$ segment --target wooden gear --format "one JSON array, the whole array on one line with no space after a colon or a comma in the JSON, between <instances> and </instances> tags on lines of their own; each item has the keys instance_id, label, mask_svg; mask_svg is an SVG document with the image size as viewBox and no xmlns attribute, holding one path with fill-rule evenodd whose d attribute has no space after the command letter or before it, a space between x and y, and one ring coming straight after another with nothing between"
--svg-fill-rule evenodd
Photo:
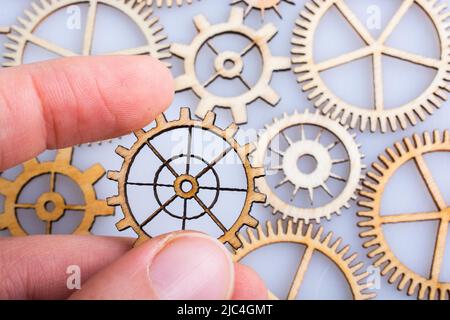
<instances>
[{"instance_id":1,"label":"wooden gear","mask_svg":"<svg viewBox=\"0 0 450 320\"><path fill-rule=\"evenodd\" d=\"M175 6L173 5L181 6L184 4L192 4L193 0L137 0L138 3L144 2L148 5L150 6L155 5L158 7L162 7L165 5L170 8L171 7Z\"/></svg>"},{"instance_id":2,"label":"wooden gear","mask_svg":"<svg viewBox=\"0 0 450 320\"><path fill-rule=\"evenodd\" d=\"M360 147L355 141L355 135L350 134L345 127L323 115L307 111L303 114L295 113L290 116L284 114L281 119L275 119L273 124L266 126L266 130L259 136L256 150L253 155L253 162L256 167L263 166L267 163L267 152L273 152L283 160L281 165L266 169L280 171L284 174L285 178L278 186L289 182L294 188L292 201L299 190L308 190L311 202L314 205L314 191L318 188L325 190L332 200L328 203L320 207L308 208L303 208L287 203L276 195L269 185L265 177L258 179L256 183L257 189L267 196L266 205L271 205L274 214L281 213L284 219L293 218L296 223L300 218L308 224L312 219L319 223L321 218L331 219L333 213L340 214L343 207L350 208L349 201L356 200L356 194L360 187L360 181L364 178L361 173L365 167L362 162L363 155L359 152ZM304 155L310 155L317 161L317 168L309 174L301 172L297 165L298 160ZM345 183L345 187L339 195L333 195L327 187L327 182L330 178ZM342 163L349 163L349 175L347 179L339 176L332 172L333 166ZM333 159L330 151L340 144L343 146L346 152L347 159ZM293 141L284 131L292 127L298 127L302 138L298 141ZM271 144L277 137L287 140L288 148L284 151L275 149ZM321 137L326 130L336 138L335 143L325 146L321 143ZM304 127L309 125L320 128L319 134L313 138L306 137Z\"/></svg>"},{"instance_id":3,"label":"wooden gear","mask_svg":"<svg viewBox=\"0 0 450 320\"><path fill-rule=\"evenodd\" d=\"M12 236L24 236L28 235L27 231L22 227L17 216L17 209L33 209L40 220L46 223L46 234L51 234L53 224L61 219L68 210L73 211L84 211L84 216L80 224L72 234L82 235L89 234L96 217L113 215L114 211L105 201L97 199L95 190L93 185L105 175L105 171L103 167L98 164L83 172L71 165L73 149L69 148L58 151L55 160L51 162L40 162L36 159L31 160L23 164L23 171L13 182L0 177L0 194L5 197L4 208L4 212L0 214L0 230L8 229ZM78 185L83 194L84 200L84 204L80 205L67 204L62 195L56 191L55 183L56 179L56 175L62 175L69 178ZM24 188L34 179L44 175L50 175L50 191L39 196L36 203L32 204L19 202L19 197ZM52 204L54 209L49 209L48 204Z\"/></svg>"},{"instance_id":4,"label":"wooden gear","mask_svg":"<svg viewBox=\"0 0 450 320\"><path fill-rule=\"evenodd\" d=\"M358 215L366 219L359 223L360 227L369 229L359 234L363 238L368 238L364 247L373 249L367 256L376 259L374 266L382 268L382 275L389 275L389 280L391 284L398 281L398 290L407 289L408 295L413 295L417 290L419 299L433 299L437 298L444 299L450 299L450 283L440 281L440 278L449 230L450 216L450 208L446 203L442 194L438 187L424 158L426 154L437 152L450 152L450 134L447 130L443 133L436 131L431 135L427 132L421 137L415 134L412 140L408 138L404 139L403 143L396 143L394 149L388 148L385 155L379 155L379 163L373 163L373 172L368 173L367 179L364 183L365 188L360 195L367 200L362 201L358 204L369 211L359 211ZM436 240L431 271L429 277L420 275L410 269L401 262L391 250L384 236L382 226L390 224L416 222L422 221L439 221L439 227ZM387 184L395 172L409 161L414 162L437 208L436 211L425 213L416 213L393 215L381 215L381 202Z\"/></svg>"},{"instance_id":5,"label":"wooden gear","mask_svg":"<svg viewBox=\"0 0 450 320\"><path fill-rule=\"evenodd\" d=\"M292 52L293 56L294 72L299 75L298 82L303 84L303 90L310 93L308 97L324 114L331 114L333 119L338 119L343 124L349 124L351 128L359 127L362 132L368 128L374 133L378 128L383 132L388 131L388 124L392 131L396 131L399 125L403 130L410 124L415 125L418 120L424 120L427 114L431 114L447 100L449 88L448 84L450 69L450 38L447 5L436 0L404 0L400 7L378 39L374 39L368 30L358 19L348 6L344 0L316 0L306 4L305 9L300 14L301 18L297 20L292 42L294 46ZM382 56L388 56L436 70L437 74L429 87L416 99L396 108L386 108L384 101ZM372 109L361 108L344 101L333 93L326 85L321 77L321 72L340 66L365 57L373 57L375 102ZM437 31L441 51L439 59L428 58L386 46L386 41L398 25L401 19L414 3L420 6L431 20ZM318 63L314 59L314 38L320 21L333 5L337 8L349 24L363 40L366 46L361 49Z\"/></svg>"},{"instance_id":6,"label":"wooden gear","mask_svg":"<svg viewBox=\"0 0 450 320\"><path fill-rule=\"evenodd\" d=\"M367 281L368 273L362 271L363 263L356 263L357 254L348 255L350 248L348 245L341 249L342 238L332 242L333 234L329 233L323 238L323 229L321 226L316 233L313 230L313 225L308 225L305 231L305 225L301 222L296 226L290 221L285 225L282 220L278 220L276 229L272 226L271 222L267 222L267 232L264 231L261 226L258 226L256 233L248 228L248 240L243 234L239 234L239 238L243 244L242 248L234 252L234 259L237 263L254 251L266 246L283 243L291 243L305 246L305 251L299 265L288 294L287 300L294 300L297 296L312 258L315 252L321 253L333 262L340 269L349 285L354 299L357 300L368 300L376 296L368 291L372 284ZM274 294L268 293L271 299L278 299Z\"/></svg>"},{"instance_id":7,"label":"wooden gear","mask_svg":"<svg viewBox=\"0 0 450 320\"><path fill-rule=\"evenodd\" d=\"M238 129L234 123L224 131L215 125L215 113L209 112L203 121L192 120L189 108L182 108L180 112L180 119L168 122L162 114L156 120L156 127L146 132L142 130L135 133L137 140L130 149L119 146L115 152L124 159L121 170L108 172L109 179L118 182L119 192L117 196L108 199L108 204L112 206L120 206L125 216L116 226L121 231L131 227L138 236L137 245L152 237L144 229L157 215L166 210L169 205L178 198L184 200L183 219L183 230L187 219L187 201L195 201L204 210L203 214L207 214L222 231L223 235L218 239L224 243L228 243L235 248L239 248L241 244L236 235L244 225L255 228L259 222L249 214L253 203L261 203L265 201L265 196L255 191L254 179L264 175L264 169L252 167L248 159L249 153L255 149L251 144L242 146L234 139ZM214 170L214 166L222 160L231 150L235 151L241 161L247 177L245 189L241 190L227 188L227 191L245 192L246 196L245 201L237 219L230 228L226 228L220 220L204 202L198 197L198 191L204 187L200 185L199 180L208 171ZM174 183L163 187L174 188L174 195L166 202L159 201L161 206L155 211L142 223L138 222L131 209L127 197L128 175L135 159L143 147L148 147L158 158L163 163L155 177L154 182L150 184L142 183L132 183L135 185L156 187L161 186L158 182L158 176L162 168L167 168L174 177ZM206 167L198 174L194 176L190 173L190 159L197 157L192 152L193 129L196 128L208 131L223 139L229 147L211 162L204 161ZM150 141L158 136L180 128L189 129L188 153L171 159L165 159L156 149ZM173 159L186 158L186 171L180 175L171 165ZM180 186L185 182L189 182L192 190L185 192ZM217 187L217 192L224 191L223 187ZM154 197L158 198L156 192Z\"/></svg>"},{"instance_id":8,"label":"wooden gear","mask_svg":"<svg viewBox=\"0 0 450 320\"><path fill-rule=\"evenodd\" d=\"M178 77L175 81L176 91L181 91L192 89L201 100L195 114L203 119L207 113L217 107L230 108L237 124L247 123L247 113L246 106L259 98L274 106L280 101L280 96L269 86L274 71L290 70L290 62L288 58L272 56L268 43L277 33L276 27L272 24L268 24L261 29L256 31L244 25L244 12L242 8L233 7L231 11L229 22L213 25L202 15L197 16L194 20L195 25L199 33L189 46L178 44L172 44L170 51L175 55L184 59L185 74ZM255 47L258 48L262 57L263 67L260 78L255 86L251 87L242 77L244 65L243 57ZM241 95L233 97L226 97L218 96L208 91L208 86L220 77L226 79L240 79L248 90ZM239 53L230 51L220 52L211 45L210 39L225 34L236 34L244 36L252 42ZM205 44L216 54L215 65L215 71L208 81L201 83L196 74L196 60L200 50ZM232 61L232 67L228 67L226 63Z\"/></svg>"},{"instance_id":9,"label":"wooden gear","mask_svg":"<svg viewBox=\"0 0 450 320\"><path fill-rule=\"evenodd\" d=\"M266 10L274 10L281 19L283 17L282 16L279 9L279 6L281 2L285 2L289 4L295 5L295 2L292 0L232 0L230 5L234 5L243 2L247 7L246 11L245 12L245 16L248 16L252 9L260 10L263 21L264 19Z\"/></svg>"},{"instance_id":10,"label":"wooden gear","mask_svg":"<svg viewBox=\"0 0 450 320\"><path fill-rule=\"evenodd\" d=\"M57 55L63 57L80 56L88 56L92 54L92 48L97 10L99 5L105 5L120 11L132 19L143 34L147 43L143 46L107 53L110 55L150 55L155 58L162 60L170 57L170 53L167 50L169 46L161 43L166 37L161 35L162 27L158 26L158 18L152 16L152 9L147 6L143 3L138 4L135 0L41 0L31 4L32 10L26 10L26 18L18 18L20 25L11 27L11 33L7 36L11 42L4 44L8 51L3 55L8 61L4 63L4 66L16 66L23 63L24 54L27 44L31 43ZM89 7L84 35L82 52L78 53L48 41L38 36L35 32L39 25L51 15L57 11L68 6L87 3Z\"/></svg>"}]
</instances>

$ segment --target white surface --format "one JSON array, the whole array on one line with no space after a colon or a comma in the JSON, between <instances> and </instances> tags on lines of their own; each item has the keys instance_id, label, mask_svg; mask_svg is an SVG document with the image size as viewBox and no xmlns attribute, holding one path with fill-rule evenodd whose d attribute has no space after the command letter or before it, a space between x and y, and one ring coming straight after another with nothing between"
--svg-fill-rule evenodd
<instances>
[{"instance_id":1,"label":"white surface","mask_svg":"<svg viewBox=\"0 0 450 320\"><path fill-rule=\"evenodd\" d=\"M242 140L253 140L255 130L260 130L275 117L312 107L300 90L294 74L289 71L276 74L271 85L282 97L282 101L275 109L260 100L248 107L249 123L243 127L240 136ZM386 231L388 240L396 254L413 270L426 274L430 265L436 229L431 223L393 226ZM205 0L186 7L170 9L155 9L155 14L160 17L170 42L178 42L189 44L196 32L191 19L196 15L203 12L213 24L227 20L230 8L226 0ZM302 252L299 248L281 245L261 250L245 261L257 269L267 282L272 291L281 296L285 295ZM382 206L387 213L412 212L434 208L414 167L410 166L402 169L389 184ZM388 105L397 105L414 97L434 77L430 71L387 58L384 62L385 68L385 88ZM363 60L337 69L326 76L327 83L348 101L363 104L371 103L371 60ZM412 10L405 18L390 40L391 45L417 53L433 57L439 52L433 30L425 15L418 10ZM334 266L322 256L317 255L311 265L300 294L300 298L349 298L349 293L342 277ZM424 122L403 132L384 134L358 133L357 140L361 144L367 166L385 149L403 137L428 130L449 128L450 110L447 104ZM95 53L117 48L136 46L141 41L130 22L108 9L99 12L100 18L95 40ZM317 59L324 59L358 47L359 40L348 27L343 19L333 12L320 27L316 45ZM298 1L295 7L283 2L279 7L283 17L281 21L272 10L266 13L266 23L272 22L279 27L279 33L270 44L273 55L290 56L292 28L305 1ZM122 160L113 152L118 143L129 146L134 142L134 137L128 137L110 144L90 147L84 146L75 150L74 164L84 170L99 161L105 168L119 170ZM352 208L343 212L341 217L334 216L330 222L323 222L324 228L343 238L368 266L366 252L361 246L356 214L357 208L353 202ZM41 27L40 34L72 49L79 45L82 32L65 28L67 12L60 12L56 19L51 19ZM363 21L368 18L367 8L375 3L381 7L382 28L402 1L398 0L347 0L349 4ZM437 155L429 160L433 173L448 201L450 201L450 188L446 188L450 177L450 157L446 155ZM10 25L29 4L29 0L1 0L0 25ZM98 219L92 231L98 235L111 235L134 236L132 232L118 233L114 225L123 216L118 209L116 216ZM166 114L169 119L177 119L179 106L196 106L198 99L189 91L177 95L174 104ZM225 184L240 186L242 182L242 173L233 165L219 165L218 169ZM377 294L379 299L407 299L405 292L399 292L383 278ZM132 200L137 210L149 210L154 207L152 193L142 189ZM117 184L104 178L96 186L99 197L103 198L117 194ZM249 82L258 77L259 67L258 52L251 52L247 62L253 66L245 69ZM199 72L206 77L212 72L210 52L205 49L201 56ZM269 219L275 221L270 209L257 204L253 209L253 215L262 221ZM52 58L40 49L30 47L27 51L26 62ZM183 135L173 136L164 136L162 152L172 152L168 148L183 142ZM45 179L26 190L25 199L32 200L45 189ZM154 159L151 165L140 164L137 177L145 181L157 163ZM245 22L256 29L262 27L259 11L253 11ZM231 212L230 204L240 201L227 198L220 201L215 208L219 212ZM218 125L225 126L232 121L229 110L218 110ZM243 88L237 83L211 87L218 92L234 92ZM441 280L450 282L450 255L448 247ZM76 189L67 182L59 181L68 197L77 200ZM226 41L215 41L216 46L224 49L230 46L243 46L241 41ZM176 76L183 72L181 59L172 58L173 72ZM175 228L162 220L154 229L154 233L168 231ZM26 214L28 227L36 232L39 224ZM14 168L5 175L12 178L19 170ZM68 221L60 227L62 232L70 230ZM50 158L52 153L48 153L42 158ZM207 226L207 222L203 220L199 225ZM376 35L381 30L372 30Z\"/></svg>"}]
</instances>

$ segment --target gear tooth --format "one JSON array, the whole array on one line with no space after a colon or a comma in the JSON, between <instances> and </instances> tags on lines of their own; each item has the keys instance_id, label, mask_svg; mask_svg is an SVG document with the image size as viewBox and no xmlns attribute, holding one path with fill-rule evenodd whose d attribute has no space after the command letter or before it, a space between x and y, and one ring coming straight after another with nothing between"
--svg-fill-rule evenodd
<instances>
[{"instance_id":1,"label":"gear tooth","mask_svg":"<svg viewBox=\"0 0 450 320\"><path fill-rule=\"evenodd\" d=\"M146 133L143 129L141 129L134 132L134 134L135 136L138 140L142 138Z\"/></svg>"},{"instance_id":2,"label":"gear tooth","mask_svg":"<svg viewBox=\"0 0 450 320\"><path fill-rule=\"evenodd\" d=\"M181 92L189 89L195 86L196 80L191 76L187 74L182 74L184 75L178 76L175 80L175 91L177 92Z\"/></svg>"},{"instance_id":3,"label":"gear tooth","mask_svg":"<svg viewBox=\"0 0 450 320\"><path fill-rule=\"evenodd\" d=\"M281 98L277 92L272 88L269 86L265 87L262 92L260 97L265 101L271 105L274 106L278 104L280 102Z\"/></svg>"},{"instance_id":4,"label":"gear tooth","mask_svg":"<svg viewBox=\"0 0 450 320\"><path fill-rule=\"evenodd\" d=\"M118 154L121 157L125 159L128 155L130 151L130 150L122 146L118 146L115 151L117 155Z\"/></svg>"},{"instance_id":5,"label":"gear tooth","mask_svg":"<svg viewBox=\"0 0 450 320\"><path fill-rule=\"evenodd\" d=\"M229 127L227 127L225 131L228 138L234 138L236 135L238 131L239 127L234 123L231 123Z\"/></svg>"},{"instance_id":6,"label":"gear tooth","mask_svg":"<svg viewBox=\"0 0 450 320\"><path fill-rule=\"evenodd\" d=\"M118 231L122 231L126 230L130 228L130 225L127 219L123 219L116 224L116 229L117 227ZM110 204L110 199L114 199L113 198L109 198L108 200L108 204L112 205L114 204Z\"/></svg>"},{"instance_id":7,"label":"gear tooth","mask_svg":"<svg viewBox=\"0 0 450 320\"><path fill-rule=\"evenodd\" d=\"M182 121L187 121L191 120L191 112L190 108L184 107L180 109L180 114L179 119Z\"/></svg>"},{"instance_id":8,"label":"gear tooth","mask_svg":"<svg viewBox=\"0 0 450 320\"><path fill-rule=\"evenodd\" d=\"M108 198L107 199L107 204L110 206L119 206L121 204L121 200L120 196L116 196Z\"/></svg>"},{"instance_id":9,"label":"gear tooth","mask_svg":"<svg viewBox=\"0 0 450 320\"><path fill-rule=\"evenodd\" d=\"M118 182L120 178L120 172L118 171L108 171L107 176L108 174L108 179Z\"/></svg>"},{"instance_id":10,"label":"gear tooth","mask_svg":"<svg viewBox=\"0 0 450 320\"><path fill-rule=\"evenodd\" d=\"M238 238L236 234L235 236L230 238L229 240L228 238L228 242L233 248L233 249L237 250L238 249L242 246L242 244Z\"/></svg>"},{"instance_id":11,"label":"gear tooth","mask_svg":"<svg viewBox=\"0 0 450 320\"><path fill-rule=\"evenodd\" d=\"M105 175L106 171L104 167L103 166L99 164L95 164L87 170L82 174L84 178L84 179L87 183L92 185L99 181Z\"/></svg>"},{"instance_id":12,"label":"gear tooth","mask_svg":"<svg viewBox=\"0 0 450 320\"><path fill-rule=\"evenodd\" d=\"M162 113L158 115L155 120L158 127L159 126L164 126L167 122L167 121L166 117L164 113Z\"/></svg>"},{"instance_id":13,"label":"gear tooth","mask_svg":"<svg viewBox=\"0 0 450 320\"><path fill-rule=\"evenodd\" d=\"M233 7L231 10L230 16L228 22L232 25L242 25L244 21L245 13L243 9L238 7Z\"/></svg>"},{"instance_id":14,"label":"gear tooth","mask_svg":"<svg viewBox=\"0 0 450 320\"><path fill-rule=\"evenodd\" d=\"M290 59L286 57L272 57L270 62L270 66L271 66L273 71L278 71L289 70L291 67L291 59Z\"/></svg>"},{"instance_id":15,"label":"gear tooth","mask_svg":"<svg viewBox=\"0 0 450 320\"><path fill-rule=\"evenodd\" d=\"M195 112L196 116L202 119L203 119L207 116L208 112L212 112L212 111L215 107L214 103L211 99L205 98L200 101Z\"/></svg>"},{"instance_id":16,"label":"gear tooth","mask_svg":"<svg viewBox=\"0 0 450 320\"><path fill-rule=\"evenodd\" d=\"M244 224L252 228L256 228L259 224L259 221L255 218L249 215L246 219L245 218Z\"/></svg>"},{"instance_id":17,"label":"gear tooth","mask_svg":"<svg viewBox=\"0 0 450 320\"><path fill-rule=\"evenodd\" d=\"M207 18L203 15L196 15L198 16L194 17L194 24L196 28L199 32L202 32L208 29L211 25Z\"/></svg>"},{"instance_id":18,"label":"gear tooth","mask_svg":"<svg viewBox=\"0 0 450 320\"><path fill-rule=\"evenodd\" d=\"M257 37L263 41L268 42L278 33L278 31L274 24L270 23L264 26L259 30L257 32Z\"/></svg>"},{"instance_id":19,"label":"gear tooth","mask_svg":"<svg viewBox=\"0 0 450 320\"><path fill-rule=\"evenodd\" d=\"M174 55L180 58L186 59L189 55L190 50L191 51L190 47L182 44L177 43L173 43L170 48L170 52Z\"/></svg>"},{"instance_id":20,"label":"gear tooth","mask_svg":"<svg viewBox=\"0 0 450 320\"><path fill-rule=\"evenodd\" d=\"M10 188L12 182L4 178L0 177L0 194L4 194L4 192Z\"/></svg>"}]
</instances>

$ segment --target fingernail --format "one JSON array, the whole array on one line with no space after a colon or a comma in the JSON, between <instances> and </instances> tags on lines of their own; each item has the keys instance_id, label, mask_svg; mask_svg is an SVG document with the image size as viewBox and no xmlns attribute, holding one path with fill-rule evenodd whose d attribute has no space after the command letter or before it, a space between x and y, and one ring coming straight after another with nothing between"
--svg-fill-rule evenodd
<instances>
[{"instance_id":1,"label":"fingernail","mask_svg":"<svg viewBox=\"0 0 450 320\"><path fill-rule=\"evenodd\" d=\"M232 294L234 286L234 266L229 253L226 249L220 242L205 235L204 234L189 234L179 235L168 241L151 262L149 268L149 275L153 289L160 299L173 300L216 300L229 299Z\"/></svg>"}]
</instances>

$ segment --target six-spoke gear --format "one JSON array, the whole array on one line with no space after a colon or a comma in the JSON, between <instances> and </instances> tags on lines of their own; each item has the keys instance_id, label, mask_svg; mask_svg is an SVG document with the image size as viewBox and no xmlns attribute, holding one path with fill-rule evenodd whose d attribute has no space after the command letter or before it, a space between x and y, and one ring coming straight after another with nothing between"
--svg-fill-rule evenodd
<instances>
[{"instance_id":1,"label":"six-spoke gear","mask_svg":"<svg viewBox=\"0 0 450 320\"><path fill-rule=\"evenodd\" d=\"M360 193L366 200L359 202L360 206L369 209L365 211L360 211L358 215L367 219L359 223L360 227L369 229L361 233L361 237L368 239L364 246L372 249L368 256L376 259L374 266L382 268L382 275L389 275L389 283L398 283L398 290L407 289L408 295L413 295L417 290L419 299L430 298L450 299L450 283L441 281L440 276L442 271L450 221L450 210L425 160L425 156L431 153L443 152L450 153L450 134L447 130L443 133L436 131L431 135L425 132L422 137L414 135L413 139L405 138L403 143L396 143L394 149L390 148L386 150L387 155L379 155L379 163L373 163L373 172L368 173L367 179L364 183L364 190ZM424 222L422 221L438 221L439 225L431 269L429 276L423 276L413 271L399 260L392 251L384 235L383 226L400 223ZM432 212L391 215L382 215L381 208L381 202L390 178L404 165L411 162L415 164L436 206L436 210Z\"/></svg>"},{"instance_id":2,"label":"six-spoke gear","mask_svg":"<svg viewBox=\"0 0 450 320\"><path fill-rule=\"evenodd\" d=\"M266 177L258 179L256 183L258 190L267 196L266 204L273 208L273 213L281 213L285 219L289 217L296 221L301 219L308 223L312 220L319 222L321 218L330 219L333 213L340 213L343 207L349 208L349 201L356 199L356 193L360 186L364 166L362 162L363 157L359 150L360 146L354 140L355 136L349 133L345 127L323 115L317 113L311 113L307 110L304 114L296 113L290 116L285 114L281 119L275 119L259 137L256 150L252 156L254 165L258 167L266 165L268 151L281 158L281 165L273 166L265 170L272 171L281 171L285 177L276 188L286 183L290 183L293 187L292 201L300 190L307 190L312 204L314 206L314 192L319 188L323 189L332 199L329 203L319 207L310 208L297 206L282 199L276 194L269 185ZM311 156L316 160L317 166L313 172L309 173L302 172L297 165L299 159L307 155ZM333 195L326 184L331 179L340 181L346 185L339 195ZM333 172L334 165L349 163L349 174L347 178L339 176ZM330 152L340 144L345 148L346 158L334 160ZM301 135L300 141L293 141L285 131L293 127L297 127ZM324 132L330 132L335 141L329 145L323 145L320 140ZM320 130L315 138L307 137L304 126L312 126ZM285 139L289 147L284 151L272 146L278 139Z\"/></svg>"},{"instance_id":3,"label":"six-spoke gear","mask_svg":"<svg viewBox=\"0 0 450 320\"><path fill-rule=\"evenodd\" d=\"M244 25L244 12L242 8L233 7L231 11L229 22L213 25L202 15L197 16L194 20L195 25L199 33L189 46L178 44L171 45L171 52L184 60L185 74L175 79L176 90L181 91L192 89L201 100L195 114L203 119L207 113L217 107L230 108L233 114L235 123L242 124L247 122L247 105L260 98L274 106L280 101L280 97L270 86L272 76L275 71L288 70L291 64L288 58L272 56L268 43L277 33L276 27L272 24L268 24L258 31ZM262 71L259 79L253 87L243 78L242 73L244 66L243 58L256 46L262 57ZM208 87L218 78L229 79L239 79L248 90L244 93L235 97L219 96L209 91ZM240 52L229 51L219 52L211 43L211 39L224 34L235 34L243 36L251 42ZM202 82L198 77L196 70L196 62L199 52L205 45L213 51L216 56L214 65L215 69L212 75L206 82ZM226 63L231 61L231 67Z\"/></svg>"},{"instance_id":4,"label":"six-spoke gear","mask_svg":"<svg viewBox=\"0 0 450 320\"><path fill-rule=\"evenodd\" d=\"M267 231L264 231L261 225L257 228L256 235L253 230L248 229L248 238L243 234L239 234L239 238L243 244L241 248L235 251L234 258L237 263L253 252L263 247L283 243L298 244L306 247L287 296L287 300L293 300L297 297L314 253L320 253L329 259L340 269L351 289L352 295L355 300L365 300L373 298L375 295L367 290L372 286L367 277L369 276L368 272L362 271L363 263L356 262L357 254L349 254L350 246L341 247L342 239L332 240L334 234L330 233L323 237L323 228L321 227L314 233L312 224L306 227L301 221L298 225L294 225L292 221L287 221L287 226L282 220L278 220L276 229L272 226L271 222L267 222ZM270 299L279 299L271 293L270 293Z\"/></svg>"},{"instance_id":5,"label":"six-spoke gear","mask_svg":"<svg viewBox=\"0 0 450 320\"><path fill-rule=\"evenodd\" d=\"M294 46L292 51L294 68L295 73L299 74L298 81L303 84L303 90L311 93L307 96L324 114L331 114L333 119L337 119L343 124L349 124L351 128L359 127L362 132L368 128L374 133L378 128L383 132L387 131L389 126L392 131L396 131L399 125L403 130L410 124L415 125L418 119L423 121L427 115L432 113L446 101L450 90L448 83L450 70L450 31L447 20L448 14L445 3L436 6L436 0L404 0L399 8L378 39L375 39L349 8L344 0L321 0L307 3L304 10L300 13L301 18L297 20L292 42ZM436 70L436 75L433 81L425 91L416 99L396 108L386 108L384 98L382 59L384 55ZM328 88L321 76L322 72L366 57L372 57L373 63L374 103L371 109L362 108L344 101ZM386 41L398 25L400 21L414 3L424 10L432 22L437 32L441 51L438 59L430 58L393 48L386 45ZM335 6L365 43L364 48L318 63L314 57L314 45L315 34L322 19Z\"/></svg>"},{"instance_id":6,"label":"six-spoke gear","mask_svg":"<svg viewBox=\"0 0 450 320\"><path fill-rule=\"evenodd\" d=\"M0 214L0 230L8 229L12 236L25 236L29 234L23 227L20 222L17 215L19 209L34 210L38 218L46 224L45 234L51 234L53 225L64 217L66 211L73 211L84 212L83 219L73 233L81 235L89 234L97 216L108 216L114 214L114 210L107 205L106 201L97 199L95 190L93 185L105 175L105 169L100 165L96 165L83 172L71 165L73 148L69 148L58 151L55 160L50 162L40 162L36 159L31 160L23 164L23 171L13 182L0 177L0 194L5 197L4 212ZM82 191L84 200L84 204L79 205L67 204L64 198L56 189L56 175L61 175L71 179ZM50 175L50 187L48 192L41 194L35 203L25 203L19 202L19 197L24 188L36 178L45 175Z\"/></svg>"},{"instance_id":7,"label":"six-spoke gear","mask_svg":"<svg viewBox=\"0 0 450 320\"><path fill-rule=\"evenodd\" d=\"M3 55L7 60L3 66L16 66L23 63L24 55L28 44L33 44L57 55L62 57L83 56L88 56L92 54L92 48L95 29L95 23L98 9L101 4L118 10L130 18L137 26L145 37L146 44L138 47L121 50L104 54L113 55L149 55L160 60L171 57L167 45L161 43L166 37L161 35L162 27L158 26L158 18L152 16L152 9L146 6L144 2L139 4L134 0L41 0L31 4L31 10L26 10L26 18L19 18L19 25L11 26L11 32L8 36L10 41L4 45L9 50ZM85 28L82 48L81 52L76 52L58 45L41 37L36 33L36 29L50 16L59 10L72 5L81 5L83 4L89 5Z\"/></svg>"},{"instance_id":8,"label":"six-spoke gear","mask_svg":"<svg viewBox=\"0 0 450 320\"><path fill-rule=\"evenodd\" d=\"M120 171L110 171L107 177L118 182L120 194L107 200L111 206L121 206L125 218L117 224L119 231L132 228L138 236L138 244L154 236L149 234L144 228L149 224L163 211L174 218L183 220L182 229L185 229L187 220L197 219L207 214L223 233L218 239L224 243L228 243L235 248L239 248L241 244L236 235L243 226L256 227L259 222L249 214L253 203L261 203L265 201L265 196L255 191L255 179L264 175L264 169L252 167L247 157L254 148L251 144L242 146L233 138L237 132L237 126L233 124L224 131L215 125L215 113L209 112L203 121L192 120L189 109L183 108L180 113L180 119L168 122L162 114L156 119L157 126L146 132L142 130L135 133L137 140L130 149L120 147L115 151L125 160ZM155 197L160 206L147 217L142 223L138 222L132 211L127 198L127 187L130 185L153 186ZM244 189L221 187L215 166L233 150L237 155L246 175L246 185ZM149 148L162 164L158 170L152 183L138 183L129 181L128 176L136 157L143 148ZM221 138L227 145L226 149L211 161L207 161L192 153L193 129L205 130ZM188 129L188 153L167 159L153 145L152 140L161 135L180 128ZM212 211L220 192L245 192L245 200L237 218L233 223L228 229L221 220L221 216ZM213 172L216 183L216 187L205 187L200 184L199 179L209 172ZM166 201L160 201L157 187L164 187L173 188L175 194ZM163 169L167 169L173 176L175 183L167 185L159 183L159 175ZM199 195L199 190L206 189L216 191L214 199L210 205L206 204ZM185 201L182 214L175 214L168 210L168 206L179 198ZM191 218L187 209L189 200L200 206L204 212ZM200 172L194 175L191 169L193 157L206 165ZM174 160L186 160L185 172L179 174L172 164ZM233 215L229 211L222 214Z\"/></svg>"}]
</instances>

